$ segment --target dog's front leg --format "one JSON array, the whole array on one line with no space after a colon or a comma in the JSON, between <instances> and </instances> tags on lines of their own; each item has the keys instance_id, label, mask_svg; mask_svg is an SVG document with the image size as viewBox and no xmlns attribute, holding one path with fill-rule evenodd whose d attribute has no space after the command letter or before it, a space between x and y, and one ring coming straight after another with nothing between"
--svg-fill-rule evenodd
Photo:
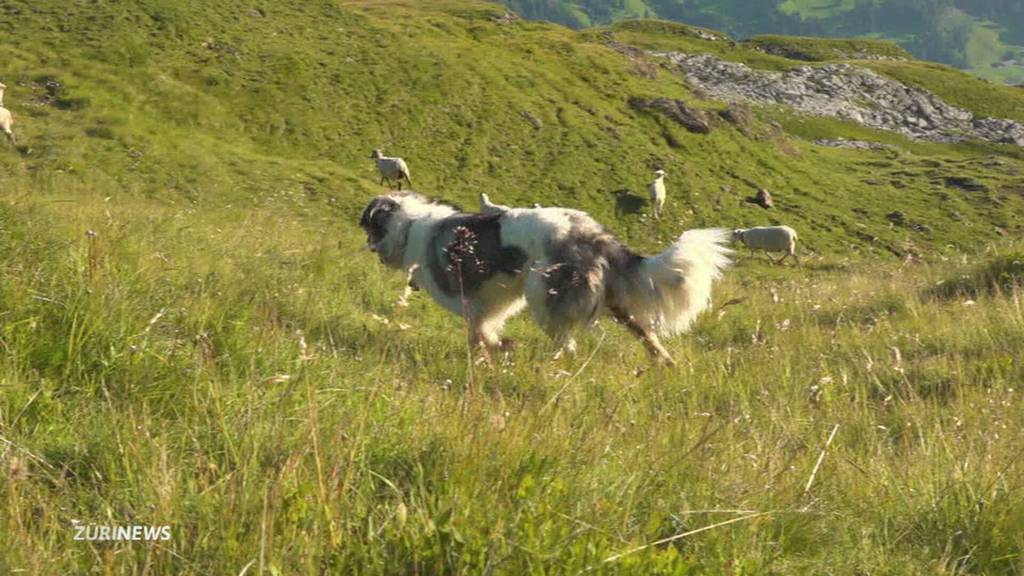
<instances>
[{"instance_id":1,"label":"dog's front leg","mask_svg":"<svg viewBox=\"0 0 1024 576\"><path fill-rule=\"evenodd\" d=\"M494 347L485 336L482 330L480 321L475 318L470 318L468 330L468 345L471 353L475 355L478 351L489 367L493 368L494 364L492 356L492 348Z\"/></svg>"}]
</instances>

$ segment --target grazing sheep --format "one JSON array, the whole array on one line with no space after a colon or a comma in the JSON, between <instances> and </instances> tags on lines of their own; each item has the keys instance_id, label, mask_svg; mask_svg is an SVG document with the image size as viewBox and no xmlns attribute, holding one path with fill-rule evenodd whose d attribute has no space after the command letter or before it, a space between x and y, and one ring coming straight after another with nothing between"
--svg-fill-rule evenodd
<instances>
[{"instance_id":1,"label":"grazing sheep","mask_svg":"<svg viewBox=\"0 0 1024 576\"><path fill-rule=\"evenodd\" d=\"M499 214L511 210L511 208L507 206L492 203L486 193L480 193L479 198L479 210L481 214Z\"/></svg>"},{"instance_id":2,"label":"grazing sheep","mask_svg":"<svg viewBox=\"0 0 1024 576\"><path fill-rule=\"evenodd\" d=\"M764 250L768 252L786 252L778 261L772 260L773 264L780 264L787 256L792 256L798 265L799 260L796 254L796 243L798 238L795 230L787 226L772 226L770 227L756 227L748 229L738 229L733 231L732 238L733 242L740 241L749 248Z\"/></svg>"},{"instance_id":3,"label":"grazing sheep","mask_svg":"<svg viewBox=\"0 0 1024 576\"><path fill-rule=\"evenodd\" d=\"M659 218L666 199L666 191L664 181L666 171L660 169L655 172L656 179L649 186L650 197L654 210L654 217Z\"/></svg>"},{"instance_id":4,"label":"grazing sheep","mask_svg":"<svg viewBox=\"0 0 1024 576\"><path fill-rule=\"evenodd\" d=\"M3 106L3 97L6 86L0 82L0 131L6 134L12 145L16 144L16 138L12 129L13 121L13 117L10 111Z\"/></svg>"},{"instance_id":5,"label":"grazing sheep","mask_svg":"<svg viewBox=\"0 0 1024 576\"><path fill-rule=\"evenodd\" d=\"M401 190L403 177L411 187L411 180L408 167L403 158L393 157L385 157L380 149L374 149L370 158L375 160L376 164L381 175L381 186L387 181L390 185L390 181L398 181L398 190Z\"/></svg>"}]
</instances>

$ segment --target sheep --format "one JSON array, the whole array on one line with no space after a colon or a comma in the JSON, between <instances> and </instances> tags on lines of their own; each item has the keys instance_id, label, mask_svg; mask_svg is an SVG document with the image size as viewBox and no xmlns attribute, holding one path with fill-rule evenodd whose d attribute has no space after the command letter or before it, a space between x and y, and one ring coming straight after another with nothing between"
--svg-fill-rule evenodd
<instances>
[{"instance_id":1,"label":"sheep","mask_svg":"<svg viewBox=\"0 0 1024 576\"><path fill-rule=\"evenodd\" d=\"M787 226L772 226L770 227L756 227L748 229L737 229L733 231L732 240L741 242L749 248L764 250L768 252L787 252L778 261L768 258L775 264L781 264L786 257L792 256L798 265L799 260L796 254L796 244L798 237L795 230Z\"/></svg>"},{"instance_id":2,"label":"sheep","mask_svg":"<svg viewBox=\"0 0 1024 576\"><path fill-rule=\"evenodd\" d=\"M375 160L376 164L381 175L381 186L387 181L389 183L395 179L398 183L398 189L401 190L403 177L411 187L411 180L408 167L403 158L383 156L381 149L374 149L370 158Z\"/></svg>"},{"instance_id":3,"label":"sheep","mask_svg":"<svg viewBox=\"0 0 1024 576\"><path fill-rule=\"evenodd\" d=\"M512 209L508 206L492 203L487 194L485 193L479 193L479 209L480 213L486 215L503 213Z\"/></svg>"},{"instance_id":4,"label":"sheep","mask_svg":"<svg viewBox=\"0 0 1024 576\"><path fill-rule=\"evenodd\" d=\"M16 138L12 129L13 121L13 117L10 111L3 106L3 97L6 86L0 82L0 130L6 134L12 145L16 145Z\"/></svg>"},{"instance_id":5,"label":"sheep","mask_svg":"<svg viewBox=\"0 0 1024 576\"><path fill-rule=\"evenodd\" d=\"M660 169L655 172L656 179L650 184L649 189L651 201L654 208L654 217L659 219L666 199L666 191L664 183L664 179L666 172Z\"/></svg>"}]
</instances>

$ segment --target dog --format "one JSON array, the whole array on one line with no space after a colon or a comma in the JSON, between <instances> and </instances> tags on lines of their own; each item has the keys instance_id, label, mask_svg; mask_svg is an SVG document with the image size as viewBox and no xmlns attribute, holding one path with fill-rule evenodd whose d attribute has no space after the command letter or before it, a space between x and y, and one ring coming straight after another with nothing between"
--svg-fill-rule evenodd
<instances>
[{"instance_id":1,"label":"dog","mask_svg":"<svg viewBox=\"0 0 1024 576\"><path fill-rule=\"evenodd\" d=\"M686 332L699 314L710 306L712 285L730 264L729 231L717 229L689 230L659 255L645 256L633 252L584 211L556 207L516 208L491 203L485 194L480 195L480 213L465 213L453 206L406 191L377 196L363 210L358 224L367 234L367 244L385 266L409 273L409 286L427 291L440 306L467 319L469 345L491 362L491 353L503 344L499 334L507 320L527 307L537 325L567 352L575 351L574 330L591 325L599 313L606 312L630 330L656 360L675 366L675 362L659 339Z\"/></svg>"}]
</instances>

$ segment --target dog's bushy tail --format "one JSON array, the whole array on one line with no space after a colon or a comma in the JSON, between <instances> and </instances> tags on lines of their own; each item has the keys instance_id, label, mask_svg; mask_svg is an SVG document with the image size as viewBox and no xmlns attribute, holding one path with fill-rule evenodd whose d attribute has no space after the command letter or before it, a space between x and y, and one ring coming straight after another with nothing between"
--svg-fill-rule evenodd
<instances>
[{"instance_id":1,"label":"dog's bushy tail","mask_svg":"<svg viewBox=\"0 0 1024 576\"><path fill-rule=\"evenodd\" d=\"M684 232L675 243L658 255L645 258L631 273L627 283L628 288L624 301L618 304L642 326L649 327L662 336L671 336L687 331L698 315L711 305L711 290L713 282L721 278L723 272L731 263L729 256L732 252L726 245L730 238L729 232L723 229L698 229Z\"/></svg>"}]
</instances>

